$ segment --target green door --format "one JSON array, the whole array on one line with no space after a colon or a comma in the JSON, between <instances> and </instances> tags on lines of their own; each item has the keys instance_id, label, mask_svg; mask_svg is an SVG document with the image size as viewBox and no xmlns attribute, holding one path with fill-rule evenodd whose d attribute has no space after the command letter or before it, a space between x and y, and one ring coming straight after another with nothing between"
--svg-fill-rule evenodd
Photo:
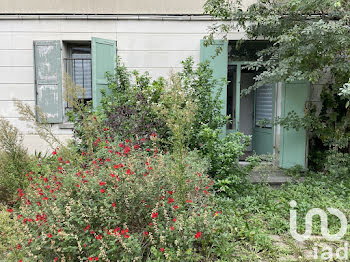
<instances>
[{"instance_id":1,"label":"green door","mask_svg":"<svg viewBox=\"0 0 350 262\"><path fill-rule=\"evenodd\" d=\"M253 136L252 138L253 150L257 155L264 154L273 154L274 128L271 124L262 124L261 121L264 120L270 121L273 119L274 111L274 96L275 84L267 84L255 90L254 99L254 106L253 129Z\"/></svg>"},{"instance_id":2,"label":"green door","mask_svg":"<svg viewBox=\"0 0 350 262\"><path fill-rule=\"evenodd\" d=\"M280 135L280 142L279 163L280 167L289 168L298 165L302 166L304 169L306 166L306 153L307 137L306 130L302 129L297 130L295 129L291 129L281 128ZM286 117L288 113L294 111L300 116L304 116L305 105L309 95L310 84L305 81L297 81L299 82L288 83L284 83L282 88L282 92L281 117Z\"/></svg>"}]
</instances>

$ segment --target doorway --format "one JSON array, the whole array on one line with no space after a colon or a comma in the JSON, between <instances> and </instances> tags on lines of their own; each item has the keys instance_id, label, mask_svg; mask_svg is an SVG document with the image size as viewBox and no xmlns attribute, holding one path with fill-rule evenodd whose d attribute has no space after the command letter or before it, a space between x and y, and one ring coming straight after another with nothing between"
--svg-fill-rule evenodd
<instances>
[{"instance_id":1,"label":"doorway","mask_svg":"<svg viewBox=\"0 0 350 262\"><path fill-rule=\"evenodd\" d=\"M241 96L241 92L254 84L254 78L259 72L244 68L245 62L231 62L228 67L228 78L226 112L230 117L230 122L226 128L228 133L231 132L241 132L252 137L252 143L246 150L246 155L251 155L252 153L261 154L273 154L274 129L270 122L273 118L274 112L274 93L275 85L273 84L265 85L252 92L247 95Z\"/></svg>"}]
</instances>

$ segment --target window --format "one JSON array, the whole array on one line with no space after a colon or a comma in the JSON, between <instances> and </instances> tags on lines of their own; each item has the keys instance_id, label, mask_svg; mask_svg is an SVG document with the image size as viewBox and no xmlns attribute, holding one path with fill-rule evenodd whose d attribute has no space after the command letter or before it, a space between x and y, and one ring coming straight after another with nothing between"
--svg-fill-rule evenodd
<instances>
[{"instance_id":1,"label":"window","mask_svg":"<svg viewBox=\"0 0 350 262\"><path fill-rule=\"evenodd\" d=\"M256 90L255 101L255 126L258 127L272 128L272 124L268 123L264 125L261 125L260 121L264 120L267 121L272 121L273 117L273 107L274 103L273 98L273 89L274 85L272 84L265 84L265 85L261 87Z\"/></svg>"},{"instance_id":2,"label":"window","mask_svg":"<svg viewBox=\"0 0 350 262\"><path fill-rule=\"evenodd\" d=\"M70 106L65 104L62 97L62 80L63 72L70 74L74 82L85 89L84 101L92 100L94 109L99 106L101 99L101 90L107 88L108 84L104 74L107 72L113 72L116 64L116 42L112 40L97 38L92 37L91 42L63 42L60 40L34 41L35 84L36 98L36 105L46 114L48 123L62 123L64 120L64 110Z\"/></svg>"},{"instance_id":3,"label":"window","mask_svg":"<svg viewBox=\"0 0 350 262\"><path fill-rule=\"evenodd\" d=\"M84 44L74 44L68 43L66 49L66 58L64 58L64 62L65 72L70 75L73 81L76 85L84 88L84 102L91 101L92 99L92 78L91 47L90 43ZM67 103L66 107L68 108L70 107Z\"/></svg>"}]
</instances>

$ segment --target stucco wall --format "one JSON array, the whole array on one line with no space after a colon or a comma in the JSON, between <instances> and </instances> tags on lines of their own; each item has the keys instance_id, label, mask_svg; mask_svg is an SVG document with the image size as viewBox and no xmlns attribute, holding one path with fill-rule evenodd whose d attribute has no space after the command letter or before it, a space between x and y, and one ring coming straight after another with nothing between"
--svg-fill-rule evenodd
<instances>
[{"instance_id":1,"label":"stucco wall","mask_svg":"<svg viewBox=\"0 0 350 262\"><path fill-rule=\"evenodd\" d=\"M178 0L174 1L166 0L0 0L0 14L168 14L175 14L179 15L186 14L193 14L197 15L203 13L203 6L206 0ZM257 0L242 0L245 7Z\"/></svg>"},{"instance_id":2,"label":"stucco wall","mask_svg":"<svg viewBox=\"0 0 350 262\"><path fill-rule=\"evenodd\" d=\"M84 40L88 41L93 37L98 37L116 40L117 44L118 54L130 69L136 69L142 72L148 71L152 77L167 76L171 70L179 70L181 66L181 61L190 56L194 57L195 61L199 63L200 41L206 33L207 28L213 21L148 21L126 20L0 20L0 114L13 123L28 135L32 132L18 119L18 115L11 99L16 98L34 106L35 102L33 49L33 40ZM34 134L26 137L25 142L29 147L31 151L43 149L44 145ZM71 134L71 130L61 129L56 124L54 127L55 133L65 139ZM230 39L240 39L243 34L234 32L230 35Z\"/></svg>"},{"instance_id":3,"label":"stucco wall","mask_svg":"<svg viewBox=\"0 0 350 262\"><path fill-rule=\"evenodd\" d=\"M19 0L1 0L1 4L0 13L62 13L67 14L71 13L86 14L200 14L204 11L202 7L205 1L206 0L190 0L192 1L182 0L173 1L165 0L85 0L25 0L27 1Z\"/></svg>"}]
</instances>

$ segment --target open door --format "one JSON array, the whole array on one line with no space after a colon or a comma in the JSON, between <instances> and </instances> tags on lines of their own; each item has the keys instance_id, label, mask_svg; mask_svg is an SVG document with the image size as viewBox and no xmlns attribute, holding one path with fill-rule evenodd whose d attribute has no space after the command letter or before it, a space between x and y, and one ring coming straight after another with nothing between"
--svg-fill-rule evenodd
<instances>
[{"instance_id":1,"label":"open door","mask_svg":"<svg viewBox=\"0 0 350 262\"><path fill-rule=\"evenodd\" d=\"M112 40L97 38L93 37L91 41L92 66L92 80L93 104L94 108L99 107L102 98L101 91L103 89L107 89L108 83L106 77L106 72L113 73L116 65L116 41Z\"/></svg>"},{"instance_id":2,"label":"open door","mask_svg":"<svg viewBox=\"0 0 350 262\"><path fill-rule=\"evenodd\" d=\"M262 120L272 121L274 114L274 107L275 101L274 96L275 84L267 84L255 90L254 99L254 107L253 130L253 137L252 142L253 146L253 150L257 155L264 154L273 154L274 128L274 126L270 124L261 124Z\"/></svg>"},{"instance_id":3,"label":"open door","mask_svg":"<svg viewBox=\"0 0 350 262\"><path fill-rule=\"evenodd\" d=\"M281 128L280 135L280 142L279 163L280 167L289 168L294 166L299 165L306 169L307 165L306 157L307 151L307 134L305 129L291 129ZM287 116L289 112L294 111L300 116L304 116L305 107L309 94L310 86L309 82L305 81L297 81L299 82L287 83L283 83L282 90L281 113L282 118Z\"/></svg>"}]
</instances>

